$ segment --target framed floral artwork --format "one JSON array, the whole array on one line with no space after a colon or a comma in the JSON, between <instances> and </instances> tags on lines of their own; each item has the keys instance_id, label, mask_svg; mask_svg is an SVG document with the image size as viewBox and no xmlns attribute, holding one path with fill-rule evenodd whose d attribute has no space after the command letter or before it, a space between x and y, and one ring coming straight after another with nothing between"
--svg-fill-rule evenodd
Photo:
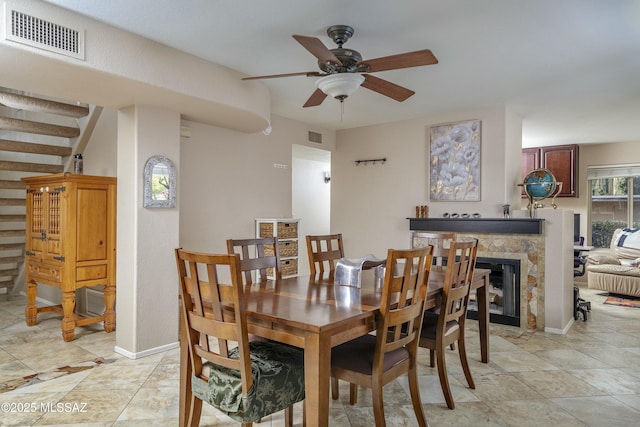
<instances>
[{"instance_id":1,"label":"framed floral artwork","mask_svg":"<svg viewBox=\"0 0 640 427\"><path fill-rule=\"evenodd\" d=\"M481 138L481 120L472 120L468 121L432 126L429 131L430 146L429 151L429 173L430 201L480 201L480 160Z\"/></svg>"}]
</instances>

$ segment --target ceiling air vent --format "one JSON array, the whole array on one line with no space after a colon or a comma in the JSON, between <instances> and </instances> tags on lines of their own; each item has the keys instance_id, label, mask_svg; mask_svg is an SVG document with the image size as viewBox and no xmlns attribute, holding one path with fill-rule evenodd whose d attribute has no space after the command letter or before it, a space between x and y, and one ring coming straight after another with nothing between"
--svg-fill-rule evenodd
<instances>
[{"instance_id":1,"label":"ceiling air vent","mask_svg":"<svg viewBox=\"0 0 640 427\"><path fill-rule=\"evenodd\" d=\"M84 30L73 29L12 9L7 11L6 16L7 21L6 30L6 39L12 41L27 45L52 52L84 60Z\"/></svg>"},{"instance_id":2,"label":"ceiling air vent","mask_svg":"<svg viewBox=\"0 0 640 427\"><path fill-rule=\"evenodd\" d=\"M311 131L308 131L308 141L320 144L322 144L322 134L320 133L315 132Z\"/></svg>"}]
</instances>

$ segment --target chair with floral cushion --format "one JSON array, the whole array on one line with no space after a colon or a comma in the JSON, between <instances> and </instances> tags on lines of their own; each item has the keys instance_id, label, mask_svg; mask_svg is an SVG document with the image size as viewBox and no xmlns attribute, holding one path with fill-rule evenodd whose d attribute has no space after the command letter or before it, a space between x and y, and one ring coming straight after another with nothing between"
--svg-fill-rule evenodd
<instances>
[{"instance_id":1,"label":"chair with floral cushion","mask_svg":"<svg viewBox=\"0 0 640 427\"><path fill-rule=\"evenodd\" d=\"M407 372L411 399L418 424L423 427L427 426L420 398L417 373L417 354L428 281L432 246L424 248L401 250L390 249L388 253L379 315L376 319L376 335L368 334L333 348L331 355L331 377L350 382L350 398L353 402L357 397L357 385L372 388L373 405L376 427L384 427L385 423L382 388L386 384Z\"/></svg>"},{"instance_id":2,"label":"chair with floral cushion","mask_svg":"<svg viewBox=\"0 0 640 427\"><path fill-rule=\"evenodd\" d=\"M304 354L301 350L272 341L249 342L240 266L240 256L236 254L215 255L175 249L180 286L181 310L183 332L181 346L188 345L188 363L181 367L181 386L185 387L186 401L181 405L180 426L195 426L199 424L203 401L208 403L244 426L251 426L254 421L284 409L286 426L292 426L292 404L304 400Z\"/></svg>"}]
</instances>

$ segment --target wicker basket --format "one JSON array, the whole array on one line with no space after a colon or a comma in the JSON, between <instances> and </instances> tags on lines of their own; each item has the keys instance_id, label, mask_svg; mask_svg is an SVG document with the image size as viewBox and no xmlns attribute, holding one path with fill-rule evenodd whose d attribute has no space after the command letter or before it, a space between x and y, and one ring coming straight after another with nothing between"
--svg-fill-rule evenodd
<instances>
[{"instance_id":1,"label":"wicker basket","mask_svg":"<svg viewBox=\"0 0 640 427\"><path fill-rule=\"evenodd\" d=\"M281 260L280 269L281 275L284 277L295 275L297 275L298 271L297 265L298 261L297 259L287 259L285 260ZM270 267L267 270L267 276L274 276L274 269Z\"/></svg>"},{"instance_id":2,"label":"wicker basket","mask_svg":"<svg viewBox=\"0 0 640 427\"><path fill-rule=\"evenodd\" d=\"M279 245L280 256L283 258L292 257L296 257L298 254L298 241L285 241L283 242L279 242L278 247Z\"/></svg>"},{"instance_id":3,"label":"wicker basket","mask_svg":"<svg viewBox=\"0 0 640 427\"><path fill-rule=\"evenodd\" d=\"M280 252L280 258L290 258L298 256L298 240L288 240L283 242L282 241L278 242L278 252ZM264 254L267 256L271 256L275 255L273 252L273 245L264 245Z\"/></svg>"},{"instance_id":4,"label":"wicker basket","mask_svg":"<svg viewBox=\"0 0 640 427\"><path fill-rule=\"evenodd\" d=\"M264 238L269 237L273 237L274 235L274 230L273 223L260 223L260 237Z\"/></svg>"},{"instance_id":5,"label":"wicker basket","mask_svg":"<svg viewBox=\"0 0 640 427\"><path fill-rule=\"evenodd\" d=\"M284 277L294 275L296 275L298 271L298 265L297 267L298 260L296 259L290 259L286 260L282 260L281 263L281 275Z\"/></svg>"},{"instance_id":6,"label":"wicker basket","mask_svg":"<svg viewBox=\"0 0 640 427\"><path fill-rule=\"evenodd\" d=\"M278 237L279 239L294 238L298 238L297 223L295 222L278 222L277 227Z\"/></svg>"},{"instance_id":7,"label":"wicker basket","mask_svg":"<svg viewBox=\"0 0 640 427\"><path fill-rule=\"evenodd\" d=\"M278 241L279 254L281 258L296 257L298 254L298 244L297 239L293 241ZM274 256L273 245L265 245L264 250L266 256Z\"/></svg>"},{"instance_id":8,"label":"wicker basket","mask_svg":"<svg viewBox=\"0 0 640 427\"><path fill-rule=\"evenodd\" d=\"M274 246L272 245L264 245L264 255L267 256L274 256Z\"/></svg>"}]
</instances>

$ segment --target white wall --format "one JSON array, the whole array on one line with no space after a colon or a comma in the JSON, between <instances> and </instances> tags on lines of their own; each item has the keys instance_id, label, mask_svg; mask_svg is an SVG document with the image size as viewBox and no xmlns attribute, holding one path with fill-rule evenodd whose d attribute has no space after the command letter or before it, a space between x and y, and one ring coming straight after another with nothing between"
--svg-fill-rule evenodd
<instances>
[{"instance_id":1,"label":"white wall","mask_svg":"<svg viewBox=\"0 0 640 427\"><path fill-rule=\"evenodd\" d=\"M185 248L213 252L226 252L225 241L230 238L246 238L255 236L255 218L291 217L295 213L303 223L306 219L292 209L292 144L300 144L318 148L317 144L307 142L308 128L305 124L273 115L271 120L273 131L268 137L261 133L247 134L184 120L183 125L191 128L191 137L181 139L181 172L179 182L181 202L180 231L180 245ZM319 129L312 129L323 134L322 149L331 150L335 147L335 132ZM286 168L275 168L274 164L286 165Z\"/></svg>"},{"instance_id":2,"label":"white wall","mask_svg":"<svg viewBox=\"0 0 640 427\"><path fill-rule=\"evenodd\" d=\"M117 110L109 108L104 108L91 136L90 142L86 147L83 153L83 165L85 174L101 176L116 176L117 172Z\"/></svg>"},{"instance_id":3,"label":"white wall","mask_svg":"<svg viewBox=\"0 0 640 427\"><path fill-rule=\"evenodd\" d=\"M409 244L408 217L415 217L415 205L429 205L430 217L440 217L444 212L479 213L484 217L502 217L502 205L506 202L515 205L519 200L518 190L510 190L511 185L515 186L520 175L520 159L521 141L513 130L520 126L520 119L508 113L505 107L452 113L361 128L339 131L337 135L337 146L333 162L331 231L343 233L346 251L352 258L372 253L381 258L385 257L388 248L406 248ZM431 202L428 198L428 134L430 125L480 119L482 123L481 168L481 202ZM354 160L387 158L387 162L383 164L355 166Z\"/></svg>"}]
</instances>

